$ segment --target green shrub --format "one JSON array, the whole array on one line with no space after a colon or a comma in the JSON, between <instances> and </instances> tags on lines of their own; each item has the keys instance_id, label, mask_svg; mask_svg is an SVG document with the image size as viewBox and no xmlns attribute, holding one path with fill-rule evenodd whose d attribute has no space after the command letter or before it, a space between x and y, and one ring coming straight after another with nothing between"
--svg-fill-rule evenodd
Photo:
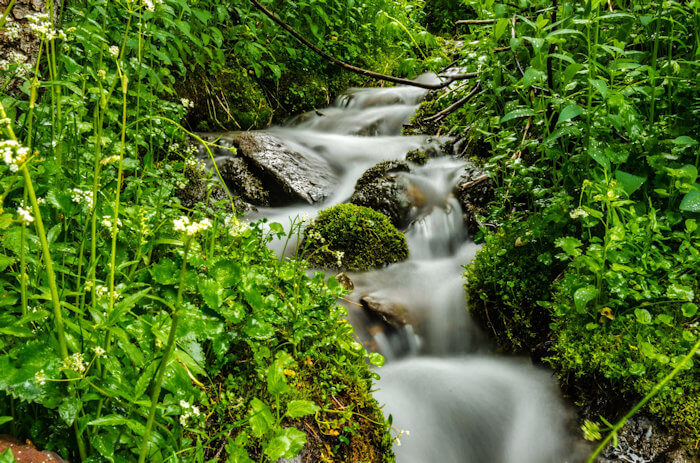
<instances>
[{"instance_id":1,"label":"green shrub","mask_svg":"<svg viewBox=\"0 0 700 463\"><path fill-rule=\"evenodd\" d=\"M408 250L405 238L391 223L386 216L369 208L348 204L341 204L320 212L317 218L306 228L303 255L313 264L321 267L335 269L341 268L353 271L360 271L378 267L404 260L408 257Z\"/></svg>"}]
</instances>

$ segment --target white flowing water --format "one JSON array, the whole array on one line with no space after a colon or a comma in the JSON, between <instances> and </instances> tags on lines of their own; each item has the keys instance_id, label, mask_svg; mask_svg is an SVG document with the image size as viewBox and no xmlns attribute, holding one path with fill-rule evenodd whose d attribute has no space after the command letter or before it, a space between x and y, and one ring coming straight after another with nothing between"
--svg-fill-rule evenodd
<instances>
[{"instance_id":1,"label":"white flowing water","mask_svg":"<svg viewBox=\"0 0 700 463\"><path fill-rule=\"evenodd\" d=\"M557 463L572 460L569 437L565 433L567 413L558 396L551 374L533 366L529 361L499 357L490 353L491 345L469 318L464 293L463 268L474 256L478 247L468 239L459 204L452 194L464 166L463 161L447 156L431 159L426 166L413 166L411 174L401 174L421 195L421 204L415 206L411 224L405 231L410 253L407 261L374 271L349 274L356 288L349 297L354 304L348 304L349 317L362 341L370 348L383 353L389 362L378 371L381 376L376 396L398 430L406 430L395 449L398 463ZM402 127L410 118L426 91L410 87L352 89L338 99L334 106L297 117L286 126L269 130L293 149L306 151L325 160L340 178L333 195L322 204L260 209L256 214L284 224L305 214L312 218L322 209L348 200L360 175L368 168L381 161L403 159L409 150L420 148L439 153L442 140L426 136L399 136ZM358 302L363 296L400 305L407 313L410 324L399 330L387 328L360 308ZM283 243L276 243L277 250L281 252Z\"/></svg>"}]
</instances>

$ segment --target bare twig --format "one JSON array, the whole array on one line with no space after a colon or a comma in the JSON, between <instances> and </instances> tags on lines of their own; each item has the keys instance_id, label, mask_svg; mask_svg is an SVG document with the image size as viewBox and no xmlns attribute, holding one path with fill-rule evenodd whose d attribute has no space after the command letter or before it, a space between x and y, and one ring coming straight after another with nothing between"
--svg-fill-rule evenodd
<instances>
[{"instance_id":1,"label":"bare twig","mask_svg":"<svg viewBox=\"0 0 700 463\"><path fill-rule=\"evenodd\" d=\"M427 122L436 122L441 120L465 104L479 92L481 88L480 83L477 83L466 96L451 105L445 109L434 115L424 119Z\"/></svg>"},{"instance_id":2,"label":"bare twig","mask_svg":"<svg viewBox=\"0 0 700 463\"><path fill-rule=\"evenodd\" d=\"M465 77L453 76L438 84L429 84L396 77L383 74L360 68L344 62L326 53L310 42L290 26L265 7L257 0L250 0L254 6L308 48L325 59L338 66L344 69L357 74L376 79L403 85L412 86L432 90L442 89L449 85L454 81L471 77Z\"/></svg>"},{"instance_id":3,"label":"bare twig","mask_svg":"<svg viewBox=\"0 0 700 463\"><path fill-rule=\"evenodd\" d=\"M495 21L495 19L484 19L480 20L459 20L455 22L455 25L484 25L493 24Z\"/></svg>"}]
</instances>

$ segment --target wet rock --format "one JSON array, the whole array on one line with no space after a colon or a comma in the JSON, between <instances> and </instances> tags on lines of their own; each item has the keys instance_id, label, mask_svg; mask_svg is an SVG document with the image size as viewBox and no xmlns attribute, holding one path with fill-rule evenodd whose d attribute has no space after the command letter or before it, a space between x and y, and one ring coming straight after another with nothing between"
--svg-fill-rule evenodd
<instances>
[{"instance_id":1,"label":"wet rock","mask_svg":"<svg viewBox=\"0 0 700 463\"><path fill-rule=\"evenodd\" d=\"M63 463L66 461L53 452L47 451L38 451L30 441L23 443L14 437L7 435L0 435L0 455L9 448L12 452L13 456L17 463Z\"/></svg>"},{"instance_id":2,"label":"wet rock","mask_svg":"<svg viewBox=\"0 0 700 463\"><path fill-rule=\"evenodd\" d=\"M646 416L638 415L631 418L623 427L618 434L618 446L613 448L612 444L606 448L598 459L599 463L629 462L640 463L689 463L694 461L690 455L685 456L683 451L676 448L675 438L664 431L660 426Z\"/></svg>"},{"instance_id":3,"label":"wet rock","mask_svg":"<svg viewBox=\"0 0 700 463\"><path fill-rule=\"evenodd\" d=\"M325 159L308 151L298 152L285 145L283 141L273 134L264 132L233 132L222 134L204 134L203 138L220 146L212 148L214 155L220 159L216 162L221 162L221 157L231 157L235 155L244 162L248 173L237 170L243 165L239 163L231 165L232 172L238 172L233 175L232 182L240 176L245 178L254 177L268 194L267 204L271 206L279 206L298 201L302 201L312 204L321 201L331 194L337 182L337 177L331 167ZM236 185L237 190L249 188L258 189L257 184L249 178L247 185ZM255 195L258 200L263 200L258 191Z\"/></svg>"},{"instance_id":4,"label":"wet rock","mask_svg":"<svg viewBox=\"0 0 700 463\"><path fill-rule=\"evenodd\" d=\"M250 171L245 161L239 157L230 157L216 163L218 168L224 181L231 192L233 196L238 196L245 201L257 206L270 206L269 192L264 187L261 180L253 175Z\"/></svg>"},{"instance_id":5,"label":"wet rock","mask_svg":"<svg viewBox=\"0 0 700 463\"><path fill-rule=\"evenodd\" d=\"M455 189L454 193L460 204L464 214L465 222L469 231L473 233L477 230L480 224L477 221L476 216L486 213L488 204L494 199L494 190L495 184L485 171L477 167L472 164L468 164Z\"/></svg>"},{"instance_id":6,"label":"wet rock","mask_svg":"<svg viewBox=\"0 0 700 463\"><path fill-rule=\"evenodd\" d=\"M361 298L360 301L364 309L378 316L388 325L396 329L401 329L409 323L407 310L401 305L395 302L383 300L374 296L369 295Z\"/></svg>"},{"instance_id":7,"label":"wet rock","mask_svg":"<svg viewBox=\"0 0 700 463\"><path fill-rule=\"evenodd\" d=\"M396 174L403 172L409 172L410 168L405 161L386 161L376 165L365 172L356 183L355 190L350 200L351 203L373 209L386 215L396 228L403 228L408 224L412 206L410 182Z\"/></svg>"},{"instance_id":8,"label":"wet rock","mask_svg":"<svg viewBox=\"0 0 700 463\"><path fill-rule=\"evenodd\" d=\"M354 290L354 284L350 278L346 273L342 272L338 274L337 273L336 278L341 286L342 287L346 290L350 291Z\"/></svg>"}]
</instances>

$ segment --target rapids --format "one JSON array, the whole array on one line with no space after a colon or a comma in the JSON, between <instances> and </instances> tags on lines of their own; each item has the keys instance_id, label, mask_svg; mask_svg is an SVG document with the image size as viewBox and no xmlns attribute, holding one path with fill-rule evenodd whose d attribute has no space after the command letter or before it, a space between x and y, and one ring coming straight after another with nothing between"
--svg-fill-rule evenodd
<instances>
[{"instance_id":1,"label":"rapids","mask_svg":"<svg viewBox=\"0 0 700 463\"><path fill-rule=\"evenodd\" d=\"M383 354L388 363L377 371L381 376L375 396L384 406L385 415L391 414L396 431L403 431L395 449L398 463L550 463L572 461L571 441L566 431L568 412L560 400L551 374L522 359L509 359L493 355L488 340L472 323L467 312L463 284L463 266L471 260L478 248L469 238L463 224L460 206L452 193L464 165L462 161L443 152L423 166L414 166L411 174L402 174L421 194L422 204L416 205L410 226L405 231L411 255L407 261L374 271L350 274L356 290L349 296L349 318L365 345ZM286 224L292 219L306 214L312 218L322 209L349 199L357 179L368 168L383 160L403 159L409 150L420 148L440 153L441 139L425 136L400 136L401 128L411 117L426 91L411 87L351 89L328 108L298 116L282 127L273 128L268 131L298 151L303 150L326 161L339 180L334 194L321 204L259 209L255 216ZM387 329L357 306L363 296L399 304L408 312L411 323L401 330ZM272 243L278 252L282 252L283 243Z\"/></svg>"}]
</instances>

